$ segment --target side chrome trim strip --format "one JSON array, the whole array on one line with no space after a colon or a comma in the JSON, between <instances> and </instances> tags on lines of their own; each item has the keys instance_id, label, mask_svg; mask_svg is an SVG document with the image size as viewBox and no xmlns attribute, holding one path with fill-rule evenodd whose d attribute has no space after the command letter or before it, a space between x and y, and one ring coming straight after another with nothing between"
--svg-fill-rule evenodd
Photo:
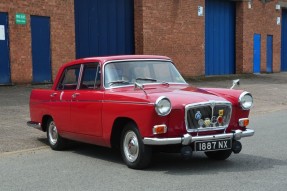
<instances>
[{"instance_id":1,"label":"side chrome trim strip","mask_svg":"<svg viewBox=\"0 0 287 191\"><path fill-rule=\"evenodd\" d=\"M234 140L238 140L244 137L249 137L254 135L255 131L251 129L246 129L245 131L237 130L232 133L222 134L213 135L201 136L197 136L193 137L189 134L184 134L183 137L167 138L145 138L143 139L143 143L147 145L168 145L177 144L188 145L196 141L206 141L222 139L227 139L229 138Z\"/></svg>"}]
</instances>

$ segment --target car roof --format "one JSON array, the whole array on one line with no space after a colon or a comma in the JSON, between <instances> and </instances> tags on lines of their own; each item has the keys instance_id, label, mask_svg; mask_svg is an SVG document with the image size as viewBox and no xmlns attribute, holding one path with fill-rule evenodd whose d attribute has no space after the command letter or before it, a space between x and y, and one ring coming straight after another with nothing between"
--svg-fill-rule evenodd
<instances>
[{"instance_id":1,"label":"car roof","mask_svg":"<svg viewBox=\"0 0 287 191\"><path fill-rule=\"evenodd\" d=\"M64 64L64 68L65 67L77 64L88 62L97 62L104 63L109 61L122 60L139 59L156 59L167 60L171 60L170 58L165 56L151 55L120 55L116 56L108 56L94 57L90 57L78 59L68 63Z\"/></svg>"}]
</instances>

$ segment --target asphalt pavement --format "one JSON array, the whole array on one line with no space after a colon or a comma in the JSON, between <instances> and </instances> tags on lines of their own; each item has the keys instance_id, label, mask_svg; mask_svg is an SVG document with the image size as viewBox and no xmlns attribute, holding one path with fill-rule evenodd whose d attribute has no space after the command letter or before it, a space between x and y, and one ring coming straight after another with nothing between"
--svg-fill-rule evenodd
<instances>
[{"instance_id":1,"label":"asphalt pavement","mask_svg":"<svg viewBox=\"0 0 287 191\"><path fill-rule=\"evenodd\" d=\"M29 114L29 97L30 93L33 88L49 88L49 85L41 86L22 85L20 86L0 86L0 154L36 148L47 146L46 135L42 132L32 128L27 127L26 122L30 119ZM191 85L202 87L214 87L227 88L231 87L233 79L241 79L241 85L235 89L243 89L252 93L254 100L254 106L251 112L251 116L263 114L265 113L287 109L287 73L276 73L272 74L246 75L236 75L220 77L214 77L191 79L189 81Z\"/></svg>"}]
</instances>

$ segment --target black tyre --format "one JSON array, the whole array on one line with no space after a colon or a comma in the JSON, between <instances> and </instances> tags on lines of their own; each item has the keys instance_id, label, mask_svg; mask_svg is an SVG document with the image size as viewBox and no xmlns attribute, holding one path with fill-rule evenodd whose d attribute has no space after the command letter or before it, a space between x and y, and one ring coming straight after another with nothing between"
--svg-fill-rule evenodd
<instances>
[{"instance_id":1,"label":"black tyre","mask_svg":"<svg viewBox=\"0 0 287 191\"><path fill-rule=\"evenodd\" d=\"M215 160L225 160L230 157L231 153L232 155L232 150L221 150L219 151L215 151L205 152L205 155L209 158Z\"/></svg>"},{"instance_id":2,"label":"black tyre","mask_svg":"<svg viewBox=\"0 0 287 191\"><path fill-rule=\"evenodd\" d=\"M139 132L135 124L131 123L130 123L125 126L125 127L122 133L121 138L121 146L120 146L122 158L128 167L134 169L141 169L145 168L150 164L152 155L152 150L149 146L145 145L144 145Z\"/></svg>"},{"instance_id":3,"label":"black tyre","mask_svg":"<svg viewBox=\"0 0 287 191\"><path fill-rule=\"evenodd\" d=\"M54 123L53 119L49 119L47 123L47 137L50 147L54 150L63 150L65 147L67 143L67 140L61 137L58 132L55 122Z\"/></svg>"}]
</instances>

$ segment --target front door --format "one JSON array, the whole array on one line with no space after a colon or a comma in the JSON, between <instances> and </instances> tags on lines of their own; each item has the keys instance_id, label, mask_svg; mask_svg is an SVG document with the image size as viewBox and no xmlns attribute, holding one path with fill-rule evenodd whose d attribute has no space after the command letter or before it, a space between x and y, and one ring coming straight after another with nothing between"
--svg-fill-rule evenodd
<instances>
[{"instance_id":1,"label":"front door","mask_svg":"<svg viewBox=\"0 0 287 191\"><path fill-rule=\"evenodd\" d=\"M75 91L72 98L71 107L71 122L76 133L86 136L91 136L102 137L102 124L101 120L102 116L102 103L104 92L99 88L101 83L100 82L100 68L98 63L85 63L83 69L82 75L82 79L80 82L79 89Z\"/></svg>"}]
</instances>

